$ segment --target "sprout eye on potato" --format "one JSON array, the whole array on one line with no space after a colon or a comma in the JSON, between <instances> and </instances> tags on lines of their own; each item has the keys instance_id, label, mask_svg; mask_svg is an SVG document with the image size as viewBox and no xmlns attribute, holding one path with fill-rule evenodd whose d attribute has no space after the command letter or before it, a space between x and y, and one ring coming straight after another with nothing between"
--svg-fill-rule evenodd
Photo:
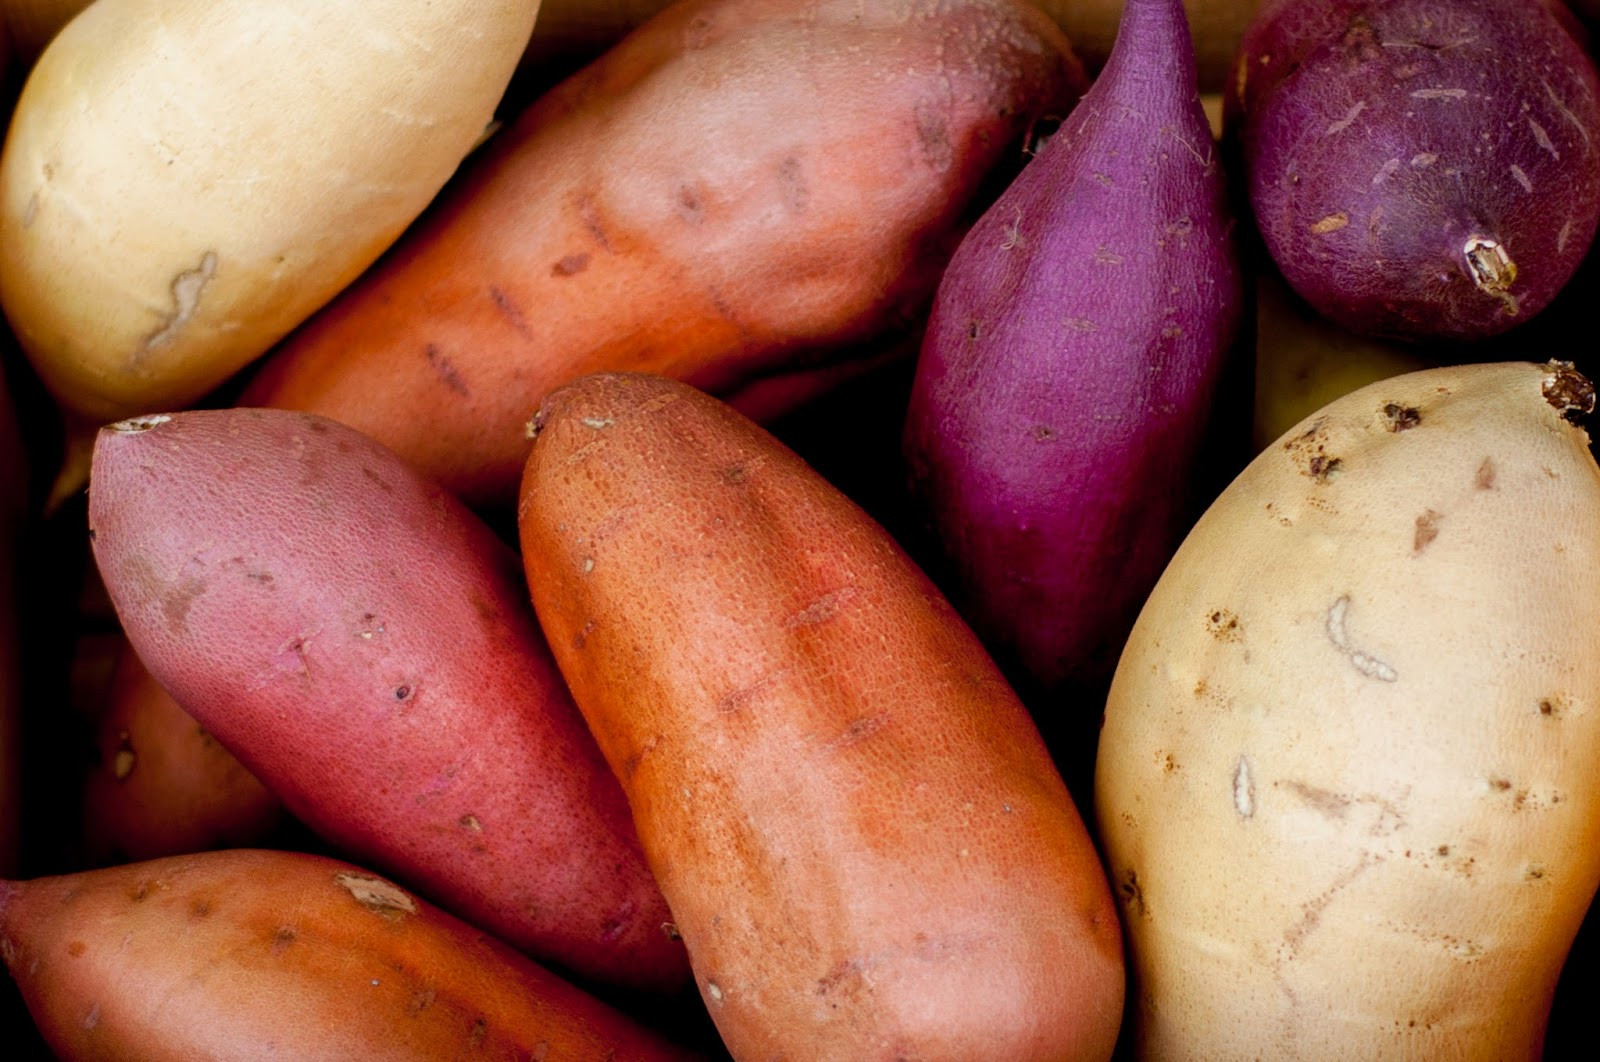
<instances>
[{"instance_id":1,"label":"sprout eye on potato","mask_svg":"<svg viewBox=\"0 0 1600 1062\"><path fill-rule=\"evenodd\" d=\"M1595 403L1589 382L1562 364L1500 363L1424 370L1366 386L1322 408L1261 453L1198 522L1151 595L1127 645L1107 705L1097 773L1097 819L1129 939L1139 1051L1144 1057L1406 1057L1537 1058L1557 975L1600 878L1600 668L1592 647L1600 621L1600 476L1584 431L1568 419Z\"/></svg>"}]
</instances>

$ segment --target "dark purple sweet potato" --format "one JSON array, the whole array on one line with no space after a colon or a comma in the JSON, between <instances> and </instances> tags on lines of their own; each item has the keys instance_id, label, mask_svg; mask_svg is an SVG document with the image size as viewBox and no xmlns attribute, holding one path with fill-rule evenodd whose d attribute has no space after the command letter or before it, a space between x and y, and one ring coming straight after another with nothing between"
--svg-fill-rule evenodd
<instances>
[{"instance_id":1,"label":"dark purple sweet potato","mask_svg":"<svg viewBox=\"0 0 1600 1062\"><path fill-rule=\"evenodd\" d=\"M953 593L994 651L1047 689L1094 689L1108 677L1137 611L1198 508L1198 463L1211 433L1243 312L1242 280L1223 176L1196 89L1192 50L1181 5L1174 0L1130 0L1109 63L1072 115L963 241L939 287L913 390L904 441L914 489L926 505L953 570Z\"/></svg>"},{"instance_id":2,"label":"dark purple sweet potato","mask_svg":"<svg viewBox=\"0 0 1600 1062\"><path fill-rule=\"evenodd\" d=\"M128 638L152 675L305 824L352 857L399 877L449 910L534 956L590 978L656 989L675 989L688 981L688 956L661 928L672 918L643 858L627 804L559 676L528 602L517 556L461 504L370 438L323 417L275 410L231 409L184 412L123 422L101 430L91 468L89 511L95 559Z\"/></svg>"},{"instance_id":3,"label":"dark purple sweet potato","mask_svg":"<svg viewBox=\"0 0 1600 1062\"><path fill-rule=\"evenodd\" d=\"M1571 13L1541 0L1278 0L1264 8L1242 42L1228 102L1230 135L1236 136L1252 207L1265 247L1291 285L1316 309L1354 331L1391 338L1472 340L1504 332L1538 313L1566 284L1592 242L1600 214L1600 82L1593 62L1574 38Z\"/></svg>"}]
</instances>

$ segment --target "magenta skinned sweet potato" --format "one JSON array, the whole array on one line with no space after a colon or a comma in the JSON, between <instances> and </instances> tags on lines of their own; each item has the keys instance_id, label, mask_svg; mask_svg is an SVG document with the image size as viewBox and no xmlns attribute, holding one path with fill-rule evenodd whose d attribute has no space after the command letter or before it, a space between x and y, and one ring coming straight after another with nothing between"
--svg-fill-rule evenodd
<instances>
[{"instance_id":1,"label":"magenta skinned sweet potato","mask_svg":"<svg viewBox=\"0 0 1600 1062\"><path fill-rule=\"evenodd\" d=\"M593 979L668 990L686 983L688 965L682 946L662 931L671 918L641 855L627 805L559 677L529 606L516 555L457 501L372 440L325 418L289 411L232 409L142 417L103 428L95 447L88 503L95 559L128 637L153 676L305 823L352 858L397 876L456 914L535 956Z\"/></svg>"},{"instance_id":2,"label":"magenta skinned sweet potato","mask_svg":"<svg viewBox=\"0 0 1600 1062\"><path fill-rule=\"evenodd\" d=\"M168 858L0 885L0 952L46 1041L61 1059L155 1062L258 1059L423 1062L441 1059L686 1059L683 1053L616 1011L408 891L358 866L319 856L266 850L231 850Z\"/></svg>"},{"instance_id":3,"label":"magenta skinned sweet potato","mask_svg":"<svg viewBox=\"0 0 1600 1062\"><path fill-rule=\"evenodd\" d=\"M792 385L791 401L816 392L819 365L849 362L874 338L902 330L923 315L943 265L996 172L1010 172L1036 119L1064 114L1084 82L1067 41L1043 13L1018 0L879 0L688 0L673 5L512 121L389 258L287 340L244 394L246 404L301 409L333 417L371 434L471 502L512 502L527 453L526 423L550 389L587 372L625 370L666 374L736 400L757 385L770 412L781 381Z\"/></svg>"},{"instance_id":4,"label":"magenta skinned sweet potato","mask_svg":"<svg viewBox=\"0 0 1600 1062\"><path fill-rule=\"evenodd\" d=\"M941 281L920 356L903 440L914 487L951 562L952 592L992 648L1046 692L1088 692L1108 679L1139 606L1197 511L1217 410L1242 318L1242 279L1222 171L1195 87L1193 53L1178 0L1130 0L1108 65L1071 116L967 235ZM1069 720L1040 719L1047 733Z\"/></svg>"},{"instance_id":5,"label":"magenta skinned sweet potato","mask_svg":"<svg viewBox=\"0 0 1600 1062\"><path fill-rule=\"evenodd\" d=\"M1319 311L1355 332L1389 338L1473 340L1504 332L1538 314L1569 280L1592 243L1600 213L1600 75L1572 32L1572 15L1549 0L1280 0L1263 8L1243 39L1227 101L1229 137L1236 139L1250 202L1265 247L1292 287Z\"/></svg>"}]
</instances>

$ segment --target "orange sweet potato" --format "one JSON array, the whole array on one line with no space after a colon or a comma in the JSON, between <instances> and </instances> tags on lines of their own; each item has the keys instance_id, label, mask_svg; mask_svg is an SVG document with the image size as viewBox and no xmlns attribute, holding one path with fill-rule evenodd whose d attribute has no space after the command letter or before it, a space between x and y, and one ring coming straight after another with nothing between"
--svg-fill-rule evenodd
<instances>
[{"instance_id":1,"label":"orange sweet potato","mask_svg":"<svg viewBox=\"0 0 1600 1062\"><path fill-rule=\"evenodd\" d=\"M46 1041L64 1059L136 1059L146 1062L204 1059L384 1060L493 1059L671 1059L683 1054L625 1017L464 923L364 869L320 856L258 850L227 850L0 885L0 951Z\"/></svg>"},{"instance_id":2,"label":"orange sweet potato","mask_svg":"<svg viewBox=\"0 0 1600 1062\"><path fill-rule=\"evenodd\" d=\"M966 625L882 529L768 434L727 406L680 382L634 374L600 374L558 389L543 404L521 494L520 529L532 597L575 698L627 792L648 859L671 906L710 1014L736 1058L1052 1060L1109 1057L1121 1014L1123 975L1117 916L1089 836L1026 711Z\"/></svg>"},{"instance_id":3,"label":"orange sweet potato","mask_svg":"<svg viewBox=\"0 0 1600 1062\"><path fill-rule=\"evenodd\" d=\"M96 721L97 759L86 776L84 790L84 840L87 857L94 863L125 862L263 842L284 817L279 800L153 678L130 646L122 641L101 715Z\"/></svg>"},{"instance_id":4,"label":"orange sweet potato","mask_svg":"<svg viewBox=\"0 0 1600 1062\"><path fill-rule=\"evenodd\" d=\"M772 409L771 377L794 374L799 398L813 393L819 364L850 357L869 339L903 326L922 312L972 208L1005 159L1021 164L1020 143L1040 115L1064 113L1082 84L1082 70L1055 24L1021 0L962 0L934 5L908 0L687 0L668 9L525 111L380 265L287 340L245 393L241 404L304 409L346 422L387 444L431 477L469 500L511 503L528 448L525 424L549 389L586 372L615 369L661 372L728 396L761 381Z\"/></svg>"}]
</instances>

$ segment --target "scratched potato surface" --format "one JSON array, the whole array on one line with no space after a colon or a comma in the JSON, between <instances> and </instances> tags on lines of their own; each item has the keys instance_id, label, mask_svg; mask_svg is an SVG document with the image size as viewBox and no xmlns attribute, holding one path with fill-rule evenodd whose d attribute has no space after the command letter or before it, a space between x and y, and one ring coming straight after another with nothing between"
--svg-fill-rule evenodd
<instances>
[{"instance_id":1,"label":"scratched potato surface","mask_svg":"<svg viewBox=\"0 0 1600 1062\"><path fill-rule=\"evenodd\" d=\"M1159 1058L1537 1058L1560 967L1600 877L1600 785L1588 754L1598 736L1593 632L1600 621L1600 477L1583 432L1562 417L1570 402L1593 406L1589 382L1559 369L1521 362L1425 370L1365 387L1321 410L1261 453L1197 524L1148 601L1118 667L1099 747L1096 811L1129 942L1140 1055Z\"/></svg>"}]
</instances>

